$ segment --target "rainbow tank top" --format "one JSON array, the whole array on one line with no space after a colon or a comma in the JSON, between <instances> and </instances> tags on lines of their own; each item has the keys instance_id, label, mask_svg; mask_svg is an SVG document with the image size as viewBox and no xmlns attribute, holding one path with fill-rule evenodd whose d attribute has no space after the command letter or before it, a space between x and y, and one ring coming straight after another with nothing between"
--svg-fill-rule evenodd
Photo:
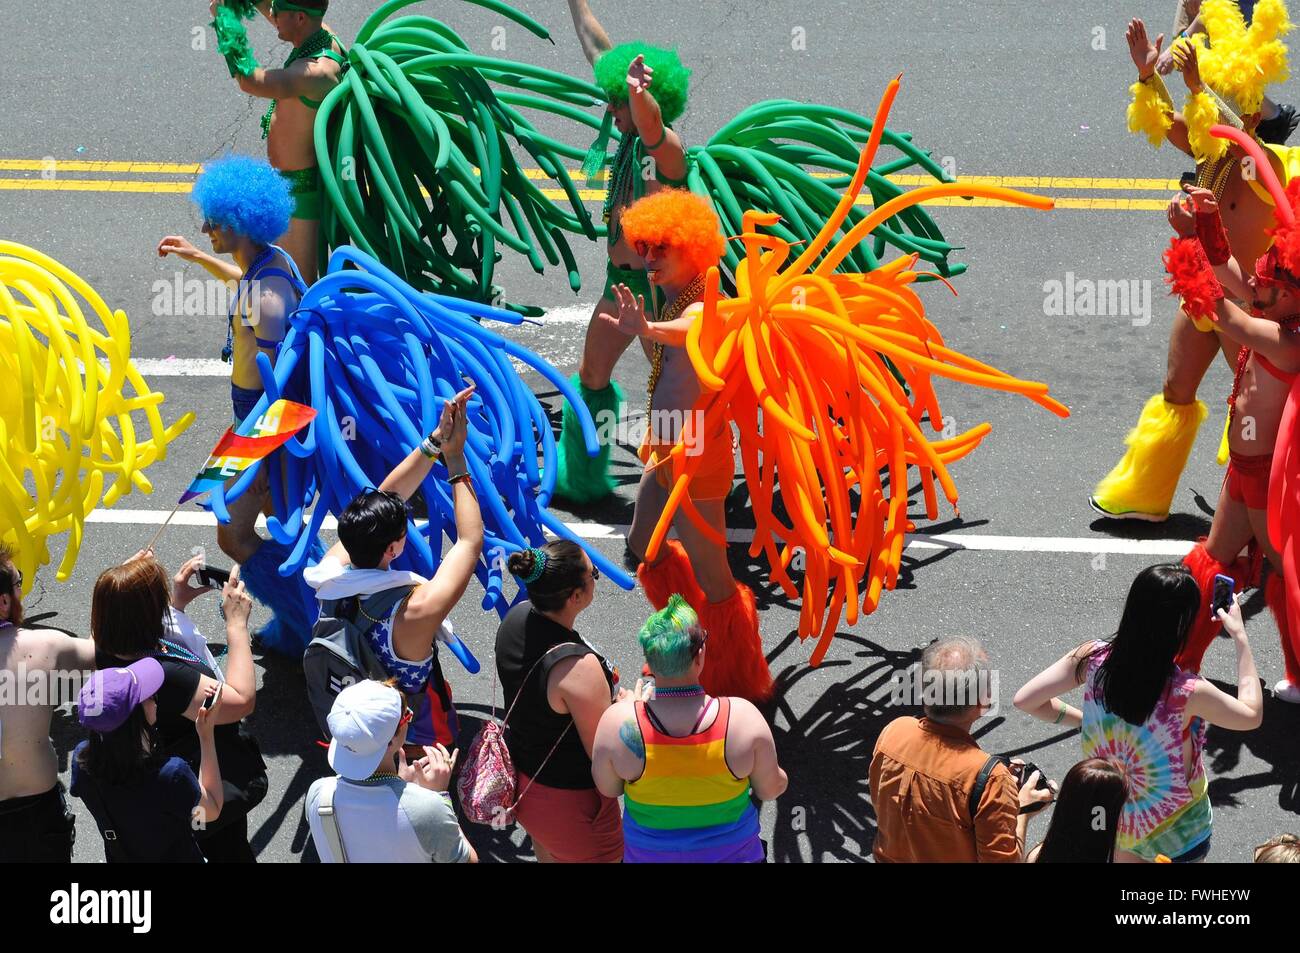
<instances>
[{"instance_id":1,"label":"rainbow tank top","mask_svg":"<svg viewBox=\"0 0 1300 953\"><path fill-rule=\"evenodd\" d=\"M637 722L645 745L645 767L640 777L625 786L624 861L630 863L717 863L760 862L764 860L757 812L751 800L749 781L735 777L726 763L726 738L730 712L730 698L718 698L719 710L710 728L680 738L659 731L644 703L636 703Z\"/></svg>"}]
</instances>

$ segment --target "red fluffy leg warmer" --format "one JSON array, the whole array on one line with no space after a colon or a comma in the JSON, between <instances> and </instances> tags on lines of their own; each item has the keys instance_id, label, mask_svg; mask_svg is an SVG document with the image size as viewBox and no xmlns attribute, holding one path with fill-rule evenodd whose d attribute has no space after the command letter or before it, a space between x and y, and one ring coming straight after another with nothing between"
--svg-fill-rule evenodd
<instances>
[{"instance_id":1,"label":"red fluffy leg warmer","mask_svg":"<svg viewBox=\"0 0 1300 953\"><path fill-rule=\"evenodd\" d=\"M643 590L654 609L659 610L664 609L673 593L682 595L698 615L707 600L695 577L694 571L682 545L676 539L664 542L663 557L653 566L643 563L638 567L637 576Z\"/></svg>"},{"instance_id":2,"label":"red fluffy leg warmer","mask_svg":"<svg viewBox=\"0 0 1300 953\"><path fill-rule=\"evenodd\" d=\"M1184 649L1175 662L1186 671L1199 672L1204 654L1221 628L1221 623L1209 614L1216 574L1231 575L1234 567L1220 563L1213 559L1200 540L1183 560L1201 590L1201 600Z\"/></svg>"},{"instance_id":3,"label":"red fluffy leg warmer","mask_svg":"<svg viewBox=\"0 0 1300 953\"><path fill-rule=\"evenodd\" d=\"M750 588L737 583L736 593L721 603L706 603L698 612L702 628L707 632L706 659L701 679L704 688L713 696L738 696L757 704L769 698L773 689L773 681L764 655L754 594Z\"/></svg>"},{"instance_id":4,"label":"red fluffy leg warmer","mask_svg":"<svg viewBox=\"0 0 1300 953\"><path fill-rule=\"evenodd\" d=\"M1293 685L1300 685L1300 636L1297 632L1288 612L1288 602L1286 588L1283 578L1276 573L1268 578L1265 588L1265 598L1279 630L1287 680Z\"/></svg>"}]
</instances>

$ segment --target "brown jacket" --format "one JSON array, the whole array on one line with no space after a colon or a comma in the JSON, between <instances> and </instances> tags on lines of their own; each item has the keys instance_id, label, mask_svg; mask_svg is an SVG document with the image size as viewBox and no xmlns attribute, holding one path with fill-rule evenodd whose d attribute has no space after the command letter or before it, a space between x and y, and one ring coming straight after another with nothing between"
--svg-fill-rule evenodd
<instances>
[{"instance_id":1,"label":"brown jacket","mask_svg":"<svg viewBox=\"0 0 1300 953\"><path fill-rule=\"evenodd\" d=\"M878 820L873 852L877 862L1019 862L1020 854L1016 831L1019 803L1013 776L1004 764L998 764L990 774L975 817L971 819L968 802L978 775L989 758L966 730L924 718L900 717L887 725L878 738L870 769L870 793Z\"/></svg>"}]
</instances>

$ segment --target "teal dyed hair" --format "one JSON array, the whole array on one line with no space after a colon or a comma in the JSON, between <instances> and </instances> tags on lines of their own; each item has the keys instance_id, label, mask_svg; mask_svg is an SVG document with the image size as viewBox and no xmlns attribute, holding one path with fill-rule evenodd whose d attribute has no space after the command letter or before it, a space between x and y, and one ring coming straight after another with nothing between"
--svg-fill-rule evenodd
<instances>
[{"instance_id":1,"label":"teal dyed hair","mask_svg":"<svg viewBox=\"0 0 1300 953\"><path fill-rule=\"evenodd\" d=\"M595 84L602 89L608 102L616 106L626 104L629 97L626 81L629 66L638 55L644 55L644 61L653 71L650 93L659 105L664 123L672 123L684 113L687 104L690 72L682 63L675 49L665 49L642 43L625 43L614 47L600 56L594 63Z\"/></svg>"},{"instance_id":2,"label":"teal dyed hair","mask_svg":"<svg viewBox=\"0 0 1300 953\"><path fill-rule=\"evenodd\" d=\"M698 631L699 620L695 612L680 594L673 594L664 609L651 616L641 628L638 638L647 662L655 675L670 678L680 677L688 672L695 657L692 652L692 633Z\"/></svg>"}]
</instances>

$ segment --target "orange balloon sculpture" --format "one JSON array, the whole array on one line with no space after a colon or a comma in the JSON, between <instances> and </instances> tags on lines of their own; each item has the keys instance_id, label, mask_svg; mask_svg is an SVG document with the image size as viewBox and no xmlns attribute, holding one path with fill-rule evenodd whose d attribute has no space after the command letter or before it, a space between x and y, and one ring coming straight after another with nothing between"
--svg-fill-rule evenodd
<instances>
[{"instance_id":1,"label":"orange balloon sculpture","mask_svg":"<svg viewBox=\"0 0 1300 953\"><path fill-rule=\"evenodd\" d=\"M726 545L692 505L687 490L704 457L686 450L697 445L695 430L711 433L734 421L756 522L750 556L766 552L772 577L792 599L800 596L788 572L795 551L802 551L805 563L799 633L802 639L820 633L810 662L820 664L844 612L849 626L876 609L882 590L895 588L907 530L907 469L919 469L928 520L938 517L936 481L954 507L958 493L945 465L970 453L992 429L987 422L949 440L929 441L919 427L926 416L936 430L943 418L932 384L933 375L981 387L1018 393L1064 418L1069 409L1047 395L1047 384L1021 380L946 347L912 288L916 256L899 258L865 274L834 274L834 269L867 233L905 208L939 196L978 196L1045 210L1054 207L1051 199L1004 188L956 183L921 187L887 202L851 230L818 262L864 186L902 76L889 83L849 188L817 237L788 268L791 244L757 230L778 221L778 215L749 210L744 217L745 258L736 273L737 297L721 299L715 267L708 274L702 314L690 327L685 346L703 391L671 456L676 480L647 550L647 561L655 560L679 506L708 537ZM788 526L773 510L778 495L791 522ZM885 363L886 356L906 383L905 389Z\"/></svg>"}]
</instances>

